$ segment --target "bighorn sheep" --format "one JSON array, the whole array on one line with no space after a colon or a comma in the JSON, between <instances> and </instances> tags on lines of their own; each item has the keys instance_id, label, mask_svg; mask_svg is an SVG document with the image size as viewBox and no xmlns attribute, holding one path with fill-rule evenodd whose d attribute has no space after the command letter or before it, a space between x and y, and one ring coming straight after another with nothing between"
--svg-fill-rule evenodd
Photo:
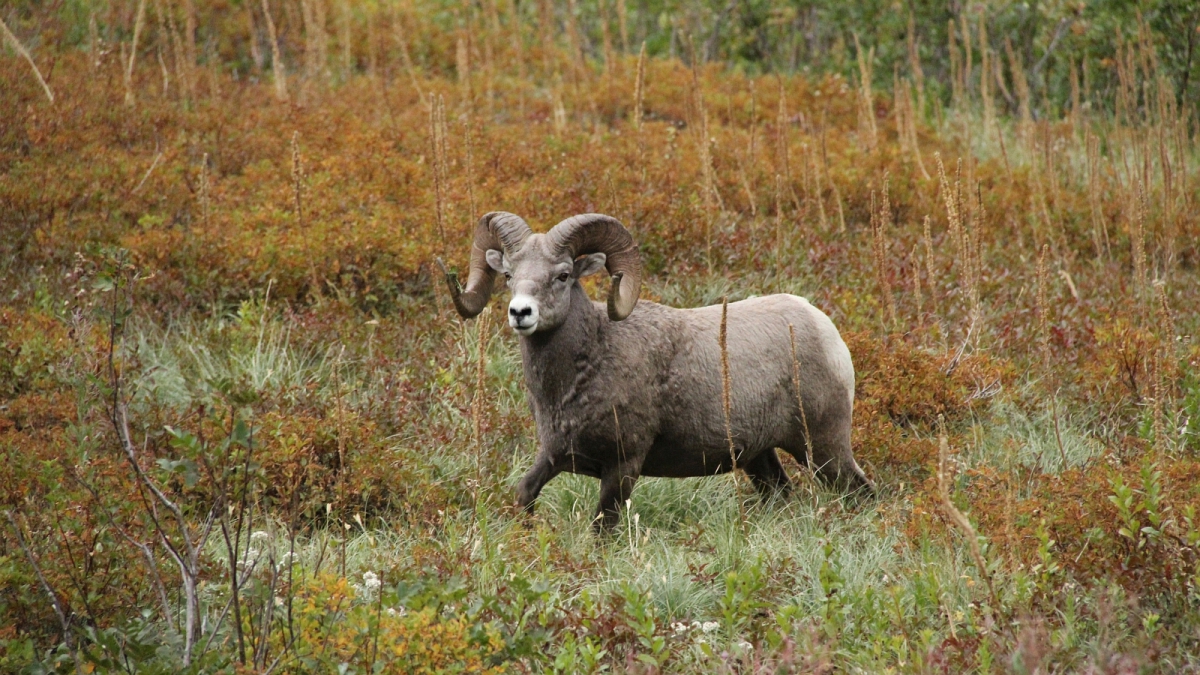
<instances>
[{"instance_id":1,"label":"bighorn sheep","mask_svg":"<svg viewBox=\"0 0 1200 675\"><path fill-rule=\"evenodd\" d=\"M564 471L600 478L601 486L596 526L612 527L639 476L688 477L721 473L741 467L761 493L790 490L791 484L775 451L781 447L803 464L808 456L804 434L810 432L813 467L822 478L845 490L873 492L873 486L853 459L850 438L855 376L850 353L830 319L800 296L778 294L730 303L727 318L733 455L726 437L719 333L721 306L681 310L638 299L642 275L641 260L632 236L617 219L595 213L566 218L546 234L534 234L524 220L512 213L494 212L483 215L476 227L466 288L460 288L456 274L445 275L456 310L465 318L477 316L489 302L498 272L503 274L513 295L508 307L508 324L519 334L524 372L541 447L533 466L518 485L518 503L528 511L546 482ZM606 267L613 281L606 306L591 302L578 280ZM797 360L804 414L799 414L793 374ZM795 356L789 334L789 324L795 328Z\"/></svg>"}]
</instances>

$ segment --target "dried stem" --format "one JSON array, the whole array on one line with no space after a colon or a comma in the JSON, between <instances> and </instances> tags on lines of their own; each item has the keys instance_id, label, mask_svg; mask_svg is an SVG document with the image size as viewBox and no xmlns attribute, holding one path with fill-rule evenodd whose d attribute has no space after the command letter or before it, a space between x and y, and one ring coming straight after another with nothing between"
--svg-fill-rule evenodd
<instances>
[{"instance_id":1,"label":"dried stem","mask_svg":"<svg viewBox=\"0 0 1200 675\"><path fill-rule=\"evenodd\" d=\"M888 314L888 321L887 330L894 330L897 323L897 311L889 277L890 273L887 251L888 247L887 232L892 224L892 218L889 197L889 178L886 172L883 181L882 199L878 211L875 210L875 193L871 192L871 222L873 233L873 248L876 271L876 278L880 293L885 301Z\"/></svg>"},{"instance_id":2,"label":"dried stem","mask_svg":"<svg viewBox=\"0 0 1200 675\"><path fill-rule=\"evenodd\" d=\"M2 31L5 38L17 53L23 57L29 64L48 99L52 104L54 101L54 96L47 83L30 54L11 31L0 16L0 31Z\"/></svg>"},{"instance_id":3,"label":"dried stem","mask_svg":"<svg viewBox=\"0 0 1200 675\"><path fill-rule=\"evenodd\" d=\"M939 448L938 487L943 509L955 527L957 527L967 540L970 553L980 575L987 586L994 610L999 610L1000 603L978 541L979 536L967 517L955 506L950 496L949 485L949 478L946 465L949 452L949 446L941 414L939 416Z\"/></svg>"},{"instance_id":4,"label":"dried stem","mask_svg":"<svg viewBox=\"0 0 1200 675\"><path fill-rule=\"evenodd\" d=\"M876 122L872 88L874 53L874 46L865 52L859 41L857 33L854 33L854 39L860 79L859 96L859 130L866 135L868 147L874 152L878 144L878 134Z\"/></svg>"},{"instance_id":5,"label":"dried stem","mask_svg":"<svg viewBox=\"0 0 1200 675\"><path fill-rule=\"evenodd\" d=\"M730 368L728 354L728 298L724 297L722 303L722 310L719 337L719 345L721 353L722 400L724 423L727 442L729 449L733 476L736 485L738 481L737 472L737 455L732 433L731 412L731 387ZM744 532L746 525L745 503L739 494L738 500L741 523Z\"/></svg>"},{"instance_id":6,"label":"dried stem","mask_svg":"<svg viewBox=\"0 0 1200 675\"><path fill-rule=\"evenodd\" d=\"M211 209L210 181L208 168L209 158L208 153L204 153L201 164L199 178L198 198L201 210L201 221L206 228L209 224Z\"/></svg>"},{"instance_id":7,"label":"dried stem","mask_svg":"<svg viewBox=\"0 0 1200 675\"><path fill-rule=\"evenodd\" d=\"M805 453L806 465L811 480L815 482L814 453L801 391L800 364L797 354L794 325L789 322L788 326L793 370L793 382L805 440Z\"/></svg>"},{"instance_id":8,"label":"dried stem","mask_svg":"<svg viewBox=\"0 0 1200 675\"><path fill-rule=\"evenodd\" d=\"M46 579L35 557L26 542L19 525L10 510L5 510L4 514L10 525L16 537L18 545L33 569L40 585L49 598L56 615L60 623L64 640L76 661L76 670L79 671L80 666L74 646L74 640L71 632L69 620L57 595Z\"/></svg>"},{"instance_id":9,"label":"dried stem","mask_svg":"<svg viewBox=\"0 0 1200 675\"><path fill-rule=\"evenodd\" d=\"M471 406L472 416L472 429L473 443L475 450L475 477L473 498L478 512L483 468L483 458L485 451L483 441L482 421L485 402L484 391L486 368L486 353L489 335L491 312L485 309L480 315L476 326L478 334L475 390Z\"/></svg>"},{"instance_id":10,"label":"dried stem","mask_svg":"<svg viewBox=\"0 0 1200 675\"><path fill-rule=\"evenodd\" d=\"M473 164L473 130L475 125L469 112L463 117L463 137L466 152L465 163L470 218L470 222L475 222L477 215L477 208L475 190L475 184Z\"/></svg>"},{"instance_id":11,"label":"dried stem","mask_svg":"<svg viewBox=\"0 0 1200 675\"><path fill-rule=\"evenodd\" d=\"M135 99L132 84L132 77L136 62L139 39L144 23L146 0L139 0L136 16L129 58L124 75L125 95L125 105L132 105Z\"/></svg>"},{"instance_id":12,"label":"dried stem","mask_svg":"<svg viewBox=\"0 0 1200 675\"><path fill-rule=\"evenodd\" d=\"M432 102L430 109L430 133L432 148L432 166L434 179L436 220L443 258L447 257L447 242L445 229L446 191L447 173L445 105L443 96L439 95Z\"/></svg>"},{"instance_id":13,"label":"dried stem","mask_svg":"<svg viewBox=\"0 0 1200 675\"><path fill-rule=\"evenodd\" d=\"M302 186L303 172L302 159L299 147L299 131L294 131L290 142L291 156L291 174L293 185L293 200L294 212L296 219L298 225L302 224L303 219L302 204Z\"/></svg>"},{"instance_id":14,"label":"dried stem","mask_svg":"<svg viewBox=\"0 0 1200 675\"><path fill-rule=\"evenodd\" d=\"M272 75L277 100L284 101L288 98L286 79L286 73L283 61L275 23L270 11L268 0L262 0L262 7L265 17L272 50Z\"/></svg>"}]
</instances>

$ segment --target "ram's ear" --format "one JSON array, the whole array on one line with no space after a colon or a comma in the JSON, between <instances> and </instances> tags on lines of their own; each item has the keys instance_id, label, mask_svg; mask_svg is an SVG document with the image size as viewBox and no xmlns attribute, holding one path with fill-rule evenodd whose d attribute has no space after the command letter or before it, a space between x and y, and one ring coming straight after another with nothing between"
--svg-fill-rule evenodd
<instances>
[{"instance_id":1,"label":"ram's ear","mask_svg":"<svg viewBox=\"0 0 1200 675\"><path fill-rule=\"evenodd\" d=\"M607 260L607 254L600 252L582 256L574 261L573 275L577 278L582 278L588 276L597 272L603 268Z\"/></svg>"},{"instance_id":2,"label":"ram's ear","mask_svg":"<svg viewBox=\"0 0 1200 675\"><path fill-rule=\"evenodd\" d=\"M507 272L507 265L503 253L499 250L491 249L486 252L486 260L489 266L497 273L504 274Z\"/></svg>"}]
</instances>

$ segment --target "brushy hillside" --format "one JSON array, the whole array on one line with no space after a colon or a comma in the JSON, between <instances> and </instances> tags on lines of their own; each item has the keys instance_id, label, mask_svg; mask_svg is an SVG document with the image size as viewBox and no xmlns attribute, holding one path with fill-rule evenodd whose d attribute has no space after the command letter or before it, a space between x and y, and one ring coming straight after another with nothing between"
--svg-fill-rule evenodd
<instances>
[{"instance_id":1,"label":"brushy hillside","mask_svg":"<svg viewBox=\"0 0 1200 675\"><path fill-rule=\"evenodd\" d=\"M873 50L845 44L844 71L760 75L776 56L740 68L690 55L735 57L625 4L368 4L184 1L59 6L8 12L0 83L0 670L34 672L1197 672L1200 649L1200 308L1197 130L1171 36L1139 16L1102 47L1085 31L1106 75L1059 63L1059 90L992 24L985 3L937 50L904 37ZM514 512L515 484L537 449L516 346L498 297L480 319L463 323L451 308L435 260L464 266L475 217L497 208L522 214L539 230L578 212L616 215L636 236L649 274L642 297L688 307L776 292L801 293L834 318L858 368L854 454L880 488L877 500L850 505L789 462L797 497L763 504L738 477L641 480L614 536L595 538L588 523L598 494L594 479L563 475L546 487L533 518ZM923 14L911 30L946 39L948 27ZM656 56L640 57L629 35L644 35Z\"/></svg>"}]
</instances>

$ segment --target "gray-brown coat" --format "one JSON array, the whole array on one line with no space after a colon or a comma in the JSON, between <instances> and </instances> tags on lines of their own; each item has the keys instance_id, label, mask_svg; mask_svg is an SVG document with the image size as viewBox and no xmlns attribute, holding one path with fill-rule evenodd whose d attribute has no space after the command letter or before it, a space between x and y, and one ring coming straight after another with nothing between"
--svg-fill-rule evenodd
<instances>
[{"instance_id":1,"label":"gray-brown coat","mask_svg":"<svg viewBox=\"0 0 1200 675\"><path fill-rule=\"evenodd\" d=\"M507 319L520 337L523 366L541 446L534 465L518 486L518 502L529 509L545 483L563 471L598 477L602 484L596 524L611 527L639 476L701 476L730 471L733 459L763 493L791 488L775 448L806 462L805 424L811 434L813 467L821 477L845 490L874 490L852 456L850 438L855 375L849 352L829 317L800 297L780 294L730 303L727 318L733 457L725 434L719 341L721 306L682 310L636 299L642 271L631 236L615 219L590 213L565 220L547 234L533 234L523 220L508 213L485 214L477 229L470 276L465 290L448 274L451 293L461 314L472 317L485 306L496 273L504 274L513 293ZM614 280L607 306L590 301L578 280L606 266ZM797 361L804 415L799 415L793 373ZM796 336L793 356L789 325Z\"/></svg>"}]
</instances>

